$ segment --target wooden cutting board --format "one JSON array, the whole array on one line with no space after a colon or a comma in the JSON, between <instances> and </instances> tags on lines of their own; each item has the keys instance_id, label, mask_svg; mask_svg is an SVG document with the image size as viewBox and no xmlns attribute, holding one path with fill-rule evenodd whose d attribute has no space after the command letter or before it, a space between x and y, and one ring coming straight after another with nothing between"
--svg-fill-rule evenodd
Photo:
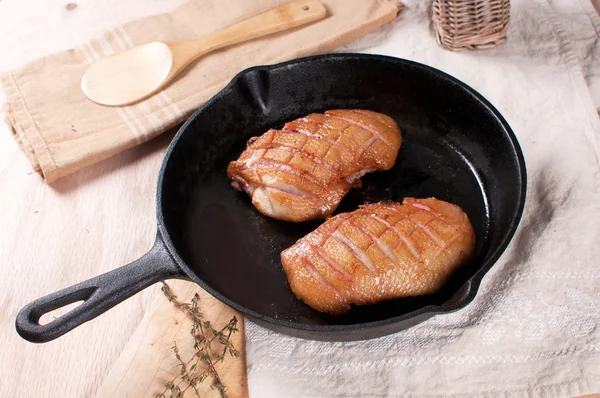
<instances>
[{"instance_id":1,"label":"wooden cutting board","mask_svg":"<svg viewBox=\"0 0 600 398\"><path fill-rule=\"evenodd\" d=\"M98 391L96 396L100 398L115 397L154 397L165 390L166 383L178 376L180 369L172 349L175 340L184 360L193 356L193 345L194 341L190 333L193 322L161 293L148 311ZM242 316L204 291L195 283L182 280L172 280L167 282L174 294L183 302L190 302L196 292L200 295L199 306L205 320L209 320L217 329L228 322L235 315L238 320L238 333L233 334L231 341L241 354L240 358L228 357L216 366L217 371L227 389L226 393L229 398L248 398L246 365L245 360L245 342L244 321ZM198 386L201 397L220 397L219 393L210 387L210 381L206 380ZM184 396L189 397L196 396L190 388Z\"/></svg>"}]
</instances>

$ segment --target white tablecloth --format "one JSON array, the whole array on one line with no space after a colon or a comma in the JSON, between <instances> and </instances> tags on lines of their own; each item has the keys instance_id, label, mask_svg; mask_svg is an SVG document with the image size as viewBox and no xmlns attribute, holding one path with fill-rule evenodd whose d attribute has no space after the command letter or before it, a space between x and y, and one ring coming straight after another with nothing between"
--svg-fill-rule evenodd
<instances>
[{"instance_id":1,"label":"white tablecloth","mask_svg":"<svg viewBox=\"0 0 600 398\"><path fill-rule=\"evenodd\" d=\"M414 396L567 396L600 391L600 123L594 101L600 105L600 20L588 0L512 0L511 18L507 44L494 49L476 52L450 53L437 46L430 23L429 1L406 0L407 8L394 24L366 37L342 50L384 54L415 60L441 69L468 83L491 101L506 118L518 137L526 158L529 182L525 213L512 243L486 277L474 302L461 311L437 317L403 332L370 341L347 343L327 343L296 339L271 332L252 323L247 326L249 383L251 397L381 397Z\"/></svg>"}]
</instances>

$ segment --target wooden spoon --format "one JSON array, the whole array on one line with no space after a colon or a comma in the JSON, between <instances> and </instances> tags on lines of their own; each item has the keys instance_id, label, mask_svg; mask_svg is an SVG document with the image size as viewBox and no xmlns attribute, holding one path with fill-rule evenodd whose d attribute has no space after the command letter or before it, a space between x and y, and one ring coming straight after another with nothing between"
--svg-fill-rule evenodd
<instances>
[{"instance_id":1,"label":"wooden spoon","mask_svg":"<svg viewBox=\"0 0 600 398\"><path fill-rule=\"evenodd\" d=\"M82 77L81 89L89 99L103 105L114 106L130 104L145 98L162 88L187 66L201 56L218 49L303 25L324 18L328 12L319 0L296 0L287 4L200 38L168 43L152 42L100 60L89 67Z\"/></svg>"}]
</instances>

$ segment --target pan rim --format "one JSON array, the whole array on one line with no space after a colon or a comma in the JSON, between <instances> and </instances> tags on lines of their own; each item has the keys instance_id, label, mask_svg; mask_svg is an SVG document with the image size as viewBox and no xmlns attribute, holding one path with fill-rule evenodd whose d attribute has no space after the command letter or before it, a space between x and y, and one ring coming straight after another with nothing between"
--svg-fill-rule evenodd
<instances>
[{"instance_id":1,"label":"pan rim","mask_svg":"<svg viewBox=\"0 0 600 398\"><path fill-rule=\"evenodd\" d=\"M515 134L505 119L495 107L477 91L462 81L436 68L418 62L391 56L354 53L337 53L304 57L280 63L255 66L241 71L220 91L194 112L179 129L166 151L161 166L157 182L156 211L158 230L170 255L187 276L214 297L242 314L263 322L284 328L320 333L333 332L347 332L375 328L400 322L429 313L433 315L452 312L463 308L473 301L483 278L497 262L512 240L522 217L526 200L527 174L523 152ZM294 322L265 315L249 309L215 290L197 275L180 256L164 222L162 198L165 172L173 151L182 136L197 117L206 109L235 86L242 77L256 70L267 72L292 65L299 65L322 60L342 61L355 60L380 61L408 65L431 73L457 86L482 105L502 126L509 140L517 161L520 181L518 188L518 205L507 232L489 256L487 261L455 292L459 292L468 287L467 296L451 304L429 305L404 314L376 321L352 324L313 324Z\"/></svg>"}]
</instances>

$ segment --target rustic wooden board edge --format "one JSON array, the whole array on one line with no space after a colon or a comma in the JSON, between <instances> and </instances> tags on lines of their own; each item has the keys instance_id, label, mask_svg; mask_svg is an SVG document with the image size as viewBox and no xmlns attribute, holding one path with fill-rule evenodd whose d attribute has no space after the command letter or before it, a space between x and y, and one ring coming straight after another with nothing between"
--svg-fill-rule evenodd
<instances>
[{"instance_id":1,"label":"rustic wooden board edge","mask_svg":"<svg viewBox=\"0 0 600 398\"><path fill-rule=\"evenodd\" d=\"M193 353L193 340L190 335L191 320L161 293L156 299L144 317L96 394L96 398L119 397L154 397L164 390L166 383L179 375L179 368L172 350L173 342L177 342L182 358L190 358ZM195 283L181 280L167 282L180 301L189 302L197 291L200 297L199 304L205 319L217 327L226 323L234 316L237 316L239 332L232 336L232 342L242 355L239 359L229 358L217 366L217 370L227 389L227 396L231 398L248 398L246 365L245 360L245 342L244 321L242 316L204 291ZM218 397L219 393L210 387L210 383L206 381L198 387L203 397ZM185 396L194 396L191 388Z\"/></svg>"}]
</instances>

